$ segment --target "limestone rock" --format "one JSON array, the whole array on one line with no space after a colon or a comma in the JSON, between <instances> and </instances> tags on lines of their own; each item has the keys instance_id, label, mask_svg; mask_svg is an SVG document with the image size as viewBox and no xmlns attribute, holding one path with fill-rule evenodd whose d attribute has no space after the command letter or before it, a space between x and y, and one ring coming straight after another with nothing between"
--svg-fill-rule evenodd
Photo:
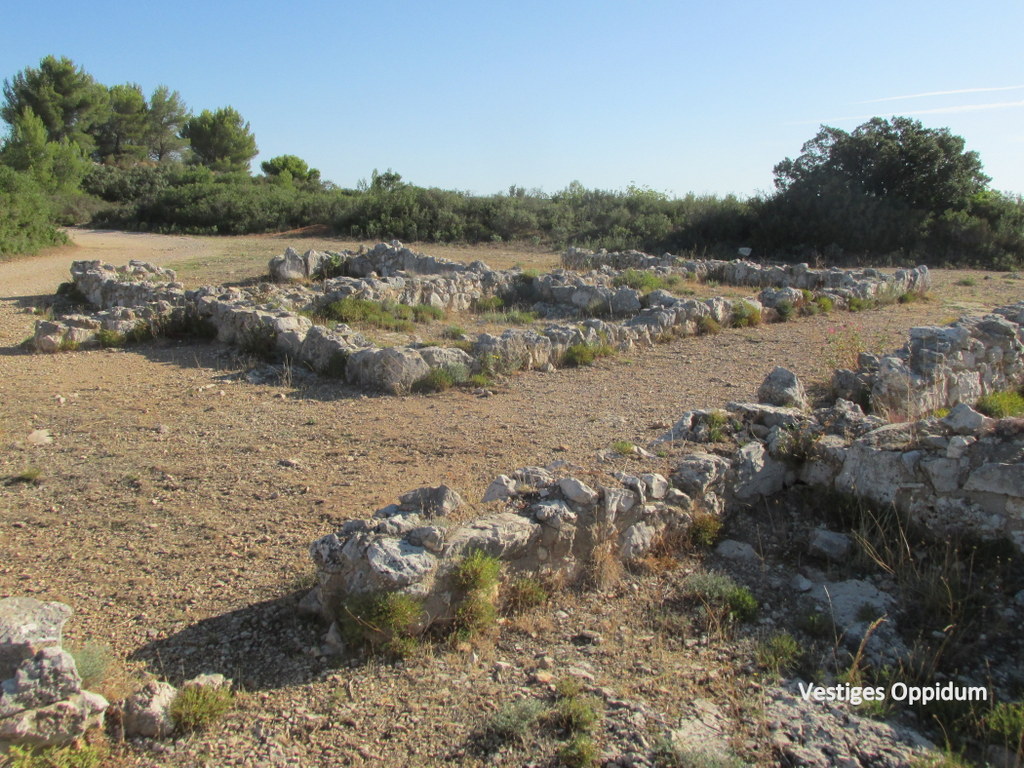
<instances>
[{"instance_id":1,"label":"limestone rock","mask_svg":"<svg viewBox=\"0 0 1024 768\"><path fill-rule=\"evenodd\" d=\"M808 408L808 403L803 385L792 371L782 367L776 367L768 375L759 388L757 393L759 403L777 406L804 409Z\"/></svg>"},{"instance_id":2,"label":"limestone rock","mask_svg":"<svg viewBox=\"0 0 1024 768\"><path fill-rule=\"evenodd\" d=\"M835 532L818 528L811 533L808 546L808 551L811 556L821 558L836 563L844 562L848 557L852 548L852 543L849 537L843 533Z\"/></svg>"},{"instance_id":3,"label":"limestone rock","mask_svg":"<svg viewBox=\"0 0 1024 768\"><path fill-rule=\"evenodd\" d=\"M125 736L139 736L149 738L160 738L170 735L174 729L174 723L170 713L171 706L178 692L173 686L165 682L152 681L127 698L123 706L124 728Z\"/></svg>"},{"instance_id":4,"label":"limestone rock","mask_svg":"<svg viewBox=\"0 0 1024 768\"><path fill-rule=\"evenodd\" d=\"M441 485L436 487L425 487L413 490L402 495L399 500L399 509L403 511L410 511L419 513L428 518L447 516L458 509L463 503L459 494L447 485Z\"/></svg>"},{"instance_id":5,"label":"limestone rock","mask_svg":"<svg viewBox=\"0 0 1024 768\"><path fill-rule=\"evenodd\" d=\"M44 602L28 597L12 597L0 599L0 681L13 676L22 661L34 655L38 650L61 645L63 626L72 614L72 609L63 603L55 602Z\"/></svg>"}]
</instances>

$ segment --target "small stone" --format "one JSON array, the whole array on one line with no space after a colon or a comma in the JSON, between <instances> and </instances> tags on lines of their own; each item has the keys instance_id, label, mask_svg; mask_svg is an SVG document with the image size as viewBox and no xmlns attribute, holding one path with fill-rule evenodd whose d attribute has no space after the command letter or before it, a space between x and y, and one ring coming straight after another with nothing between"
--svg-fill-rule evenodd
<instances>
[{"instance_id":1,"label":"small stone","mask_svg":"<svg viewBox=\"0 0 1024 768\"><path fill-rule=\"evenodd\" d=\"M30 444L37 447L53 443L53 437L48 429L37 429L29 433L27 439Z\"/></svg>"},{"instance_id":2,"label":"small stone","mask_svg":"<svg viewBox=\"0 0 1024 768\"><path fill-rule=\"evenodd\" d=\"M808 548L809 554L832 562L842 562L847 558L852 547L852 543L849 537L844 534L823 529L817 529L811 533Z\"/></svg>"}]
</instances>

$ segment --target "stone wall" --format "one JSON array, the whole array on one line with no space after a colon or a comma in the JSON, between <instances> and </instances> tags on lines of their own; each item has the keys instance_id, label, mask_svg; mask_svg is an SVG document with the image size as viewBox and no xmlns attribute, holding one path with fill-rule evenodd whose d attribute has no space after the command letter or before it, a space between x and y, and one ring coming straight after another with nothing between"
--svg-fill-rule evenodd
<instances>
[{"instance_id":1,"label":"stone wall","mask_svg":"<svg viewBox=\"0 0 1024 768\"><path fill-rule=\"evenodd\" d=\"M347 599L366 593L402 592L423 600L422 628L454 621L462 596L451 578L462 558L478 550L501 560L507 573L573 579L594 565L599 553L615 561L632 562L646 554L664 537L686 532L696 512L719 514L723 505L721 489L728 462L708 454L684 460L671 481L656 473L606 475L559 462L543 467L525 467L494 479L481 501L500 503L500 510L463 525L451 525L446 518L462 504L459 495L445 486L418 489L403 496L398 503L378 510L370 520L351 520L338 531L314 541L309 550L317 569L317 585L304 602L306 608L330 621L338 620L340 608Z\"/></svg>"},{"instance_id":2,"label":"stone wall","mask_svg":"<svg viewBox=\"0 0 1024 768\"><path fill-rule=\"evenodd\" d=\"M594 252L571 248L562 256L562 264L566 269L589 270L610 267L618 270L662 268L679 273L690 273L703 282L713 280L723 284L738 286L789 288L831 293L841 296L865 299L896 298L906 293L924 293L930 288L930 278L927 267L922 265L911 269L899 269L890 274L871 268L849 270L837 268L811 269L806 263L792 264L764 264L743 260L693 260L667 254L657 257L634 251L620 253Z\"/></svg>"},{"instance_id":3,"label":"stone wall","mask_svg":"<svg viewBox=\"0 0 1024 768\"><path fill-rule=\"evenodd\" d=\"M912 418L961 403L974 404L982 395L1024 384L1024 301L1001 307L982 317L965 317L948 326L911 328L907 345L896 352L881 356L861 354L857 371L837 370L833 377L833 388L837 396L870 406L873 411Z\"/></svg>"}]
</instances>

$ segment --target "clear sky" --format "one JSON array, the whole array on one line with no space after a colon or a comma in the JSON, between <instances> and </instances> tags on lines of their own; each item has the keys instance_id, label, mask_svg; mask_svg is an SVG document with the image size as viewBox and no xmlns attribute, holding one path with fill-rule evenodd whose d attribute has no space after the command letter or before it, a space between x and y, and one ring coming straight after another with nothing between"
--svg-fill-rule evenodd
<instances>
[{"instance_id":1,"label":"clear sky","mask_svg":"<svg viewBox=\"0 0 1024 768\"><path fill-rule=\"evenodd\" d=\"M676 195L692 192L747 196L772 189L772 166L787 156L795 157L823 123L850 130L872 116L912 115L929 127L948 127L979 152L995 189L1024 193L1024 1L980 0L972 4L934 0L744 2L553 0L303 2L211 0L158 3L50 0L8 3L0 19L0 78L8 78L50 54L69 57L106 85L137 81L148 94L160 83L179 91L193 112L232 105L251 123L263 159L286 153L299 155L337 185L351 187L376 169L392 168L412 183L491 194L515 185L555 192L576 179L588 187L623 189L631 183Z\"/></svg>"}]
</instances>

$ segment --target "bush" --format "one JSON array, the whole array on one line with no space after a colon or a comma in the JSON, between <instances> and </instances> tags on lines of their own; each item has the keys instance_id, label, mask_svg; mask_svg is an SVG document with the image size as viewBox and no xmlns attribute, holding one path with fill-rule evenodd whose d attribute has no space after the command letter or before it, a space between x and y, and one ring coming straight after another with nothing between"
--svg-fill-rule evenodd
<instances>
[{"instance_id":1,"label":"bush","mask_svg":"<svg viewBox=\"0 0 1024 768\"><path fill-rule=\"evenodd\" d=\"M794 311L794 306L792 302L788 300L782 300L776 304L775 308L779 321L786 322L792 318Z\"/></svg>"},{"instance_id":2,"label":"bush","mask_svg":"<svg viewBox=\"0 0 1024 768\"><path fill-rule=\"evenodd\" d=\"M596 359L614 355L615 349L609 344L602 342L595 343L578 343L569 346L563 355L561 362L564 367L579 367L592 365Z\"/></svg>"},{"instance_id":3,"label":"bush","mask_svg":"<svg viewBox=\"0 0 1024 768\"><path fill-rule=\"evenodd\" d=\"M27 174L18 172L0 164L0 256L33 253L45 247L67 243L67 238L57 227L53 209L45 194Z\"/></svg>"},{"instance_id":4,"label":"bush","mask_svg":"<svg viewBox=\"0 0 1024 768\"><path fill-rule=\"evenodd\" d=\"M467 592L474 591L490 592L497 586L501 569L501 561L497 558L487 554L481 550L476 550L462 560L455 570L453 579L455 586L459 589Z\"/></svg>"},{"instance_id":5,"label":"bush","mask_svg":"<svg viewBox=\"0 0 1024 768\"><path fill-rule=\"evenodd\" d=\"M759 644L756 650L755 655L758 664L768 670L773 676L778 677L785 675L796 666L801 655L801 650L795 638L787 632L779 632Z\"/></svg>"},{"instance_id":6,"label":"bush","mask_svg":"<svg viewBox=\"0 0 1024 768\"><path fill-rule=\"evenodd\" d=\"M589 768L597 763L599 752L597 748L590 737L583 735L576 735L568 742L558 749L556 757L569 768Z\"/></svg>"},{"instance_id":7,"label":"bush","mask_svg":"<svg viewBox=\"0 0 1024 768\"><path fill-rule=\"evenodd\" d=\"M528 576L521 576L507 585L503 603L506 611L513 614L520 613L546 604L550 600L551 594L538 579Z\"/></svg>"},{"instance_id":8,"label":"bush","mask_svg":"<svg viewBox=\"0 0 1024 768\"><path fill-rule=\"evenodd\" d=\"M705 315L700 317L697 322L698 333L703 334L718 334L721 330L721 326L715 318L709 315Z\"/></svg>"},{"instance_id":9,"label":"bush","mask_svg":"<svg viewBox=\"0 0 1024 768\"><path fill-rule=\"evenodd\" d=\"M754 305L746 301L741 300L733 305L732 310L732 316L731 320L734 327L749 327L761 324L761 310Z\"/></svg>"},{"instance_id":10,"label":"bush","mask_svg":"<svg viewBox=\"0 0 1024 768\"><path fill-rule=\"evenodd\" d=\"M612 279L612 285L617 287L624 286L640 291L645 294L655 290L666 288L666 280L659 275L651 271L632 269L627 269Z\"/></svg>"},{"instance_id":11,"label":"bush","mask_svg":"<svg viewBox=\"0 0 1024 768\"><path fill-rule=\"evenodd\" d=\"M545 713L547 708L542 702L536 699L523 699L504 706L488 721L487 731L493 734L503 741L525 741L526 737L532 732Z\"/></svg>"},{"instance_id":12,"label":"bush","mask_svg":"<svg viewBox=\"0 0 1024 768\"><path fill-rule=\"evenodd\" d=\"M995 418L1004 418L1024 416L1024 391L1007 390L999 392L993 392L983 396L976 402L976 409L985 415Z\"/></svg>"},{"instance_id":13,"label":"bush","mask_svg":"<svg viewBox=\"0 0 1024 768\"><path fill-rule=\"evenodd\" d=\"M414 382L412 386L412 392L426 393L446 391L457 385L467 382L470 378L468 370L464 364L445 364L430 370L428 374Z\"/></svg>"},{"instance_id":14,"label":"bush","mask_svg":"<svg viewBox=\"0 0 1024 768\"><path fill-rule=\"evenodd\" d=\"M169 713L177 728L186 732L202 731L208 728L231 708L233 701L233 694L228 687L195 686L181 689L172 702Z\"/></svg>"},{"instance_id":15,"label":"bush","mask_svg":"<svg viewBox=\"0 0 1024 768\"><path fill-rule=\"evenodd\" d=\"M345 642L359 646L368 646L372 649L380 649L387 655L402 657L414 648L417 629L423 613L423 605L420 599L402 592L378 592L352 595L342 602L337 612L339 629Z\"/></svg>"},{"instance_id":16,"label":"bush","mask_svg":"<svg viewBox=\"0 0 1024 768\"><path fill-rule=\"evenodd\" d=\"M2 764L7 768L102 768L108 751L99 745L77 744L65 747L43 747L37 748L17 746L12 746L6 756L6 762Z\"/></svg>"},{"instance_id":17,"label":"bush","mask_svg":"<svg viewBox=\"0 0 1024 768\"><path fill-rule=\"evenodd\" d=\"M757 601L746 587L739 585L728 575L711 572L700 572L691 574L685 578L680 586L681 597L686 602L699 606L712 625L719 625L747 621L753 618L757 610Z\"/></svg>"}]
</instances>

